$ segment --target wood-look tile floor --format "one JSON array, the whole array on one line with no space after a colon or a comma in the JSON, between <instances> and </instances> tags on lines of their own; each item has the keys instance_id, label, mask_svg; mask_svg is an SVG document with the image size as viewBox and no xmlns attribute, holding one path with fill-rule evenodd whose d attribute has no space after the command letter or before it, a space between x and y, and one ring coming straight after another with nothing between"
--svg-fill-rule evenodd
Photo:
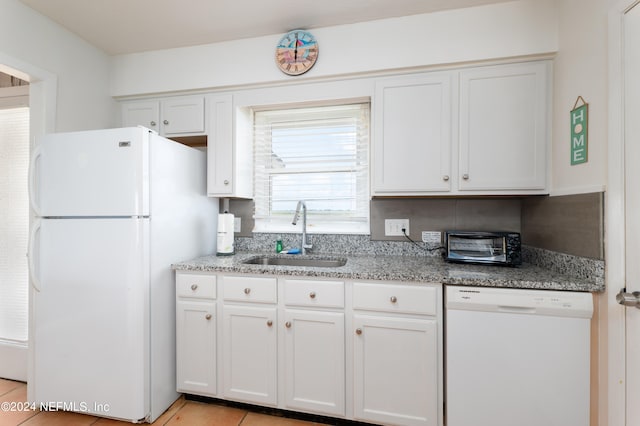
<instances>
[{"instance_id":1,"label":"wood-look tile floor","mask_svg":"<svg viewBox=\"0 0 640 426\"><path fill-rule=\"evenodd\" d=\"M152 425L182 426L315 426L322 424L251 412L243 409L187 400L181 397L159 418ZM130 423L101 418L83 414L59 411L46 412L29 410L25 411L8 411L0 409L0 426L38 426L42 425L53 426L83 426L87 425L106 426L119 426L132 425ZM8 380L0 379L0 408L2 403L21 403L27 401L26 384Z\"/></svg>"}]
</instances>

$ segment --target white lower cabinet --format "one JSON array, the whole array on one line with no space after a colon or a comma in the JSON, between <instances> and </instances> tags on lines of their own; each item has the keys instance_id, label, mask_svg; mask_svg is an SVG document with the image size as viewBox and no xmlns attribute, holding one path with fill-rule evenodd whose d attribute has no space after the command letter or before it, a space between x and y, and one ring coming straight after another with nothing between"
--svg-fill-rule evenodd
<instances>
[{"instance_id":1,"label":"white lower cabinet","mask_svg":"<svg viewBox=\"0 0 640 426\"><path fill-rule=\"evenodd\" d=\"M223 296L222 345L223 397L244 402L272 406L277 406L277 338L276 279L251 276L222 276L218 278L222 285Z\"/></svg>"},{"instance_id":2,"label":"white lower cabinet","mask_svg":"<svg viewBox=\"0 0 640 426\"><path fill-rule=\"evenodd\" d=\"M283 355L285 359L285 367L284 371L285 381L286 408L343 417L345 413L345 373L344 314L332 312L317 312L285 310L285 346Z\"/></svg>"},{"instance_id":3,"label":"white lower cabinet","mask_svg":"<svg viewBox=\"0 0 640 426\"><path fill-rule=\"evenodd\" d=\"M178 349L178 391L291 410L388 425L407 426L443 426L442 375L442 290L440 285L379 282L359 282L257 275L203 274L199 275L178 272L177 277Z\"/></svg>"},{"instance_id":4,"label":"white lower cabinet","mask_svg":"<svg viewBox=\"0 0 640 426\"><path fill-rule=\"evenodd\" d=\"M285 391L285 408L340 417L345 417L345 327L344 300L344 283L336 281L281 279L284 303L284 332L283 371Z\"/></svg>"},{"instance_id":5,"label":"white lower cabinet","mask_svg":"<svg viewBox=\"0 0 640 426\"><path fill-rule=\"evenodd\" d=\"M400 425L438 425L438 357L437 322L433 320L377 317L373 316L354 315L355 336L354 349L354 414L357 419L378 423Z\"/></svg>"},{"instance_id":6,"label":"white lower cabinet","mask_svg":"<svg viewBox=\"0 0 640 426\"><path fill-rule=\"evenodd\" d=\"M217 320L215 298L215 276L181 273L177 273L177 280L176 325L177 391L206 396L217 396L216 358Z\"/></svg>"},{"instance_id":7,"label":"white lower cabinet","mask_svg":"<svg viewBox=\"0 0 640 426\"><path fill-rule=\"evenodd\" d=\"M215 355L216 347L216 305L212 303L178 301L177 306L177 326L178 330L177 337L177 355L178 361L177 377L178 391L210 396L216 396L216 359Z\"/></svg>"},{"instance_id":8,"label":"white lower cabinet","mask_svg":"<svg viewBox=\"0 0 640 426\"><path fill-rule=\"evenodd\" d=\"M277 339L275 326L276 316L276 307L223 306L223 383L223 396L230 399L263 405L275 406L277 402Z\"/></svg>"},{"instance_id":9,"label":"white lower cabinet","mask_svg":"<svg viewBox=\"0 0 640 426\"><path fill-rule=\"evenodd\" d=\"M354 419L382 424L414 426L434 426L443 424L442 329L442 290L440 285L417 284L413 285L369 283L353 283L353 373Z\"/></svg>"}]
</instances>

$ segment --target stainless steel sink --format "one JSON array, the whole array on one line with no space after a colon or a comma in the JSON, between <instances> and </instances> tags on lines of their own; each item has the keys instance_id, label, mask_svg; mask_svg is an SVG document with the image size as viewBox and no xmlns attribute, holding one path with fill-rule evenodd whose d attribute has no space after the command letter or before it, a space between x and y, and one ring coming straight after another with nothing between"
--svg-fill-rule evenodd
<instances>
[{"instance_id":1,"label":"stainless steel sink","mask_svg":"<svg viewBox=\"0 0 640 426\"><path fill-rule=\"evenodd\" d=\"M265 255L263 256L256 256L245 261L242 263L249 264L266 265L289 266L320 267L337 267L344 266L348 260L344 258L316 258L294 257L271 256Z\"/></svg>"}]
</instances>

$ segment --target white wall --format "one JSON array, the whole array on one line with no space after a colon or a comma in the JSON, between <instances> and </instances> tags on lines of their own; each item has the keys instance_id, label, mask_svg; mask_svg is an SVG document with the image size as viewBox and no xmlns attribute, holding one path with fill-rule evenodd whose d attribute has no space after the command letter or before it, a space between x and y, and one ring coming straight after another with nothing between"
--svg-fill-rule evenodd
<instances>
[{"instance_id":1,"label":"white wall","mask_svg":"<svg viewBox=\"0 0 640 426\"><path fill-rule=\"evenodd\" d=\"M68 131L112 127L117 123L116 106L109 93L109 57L105 54L17 0L0 0L0 65L8 65L12 68L28 72L35 69L48 76L57 83L55 111L55 119L48 131Z\"/></svg>"},{"instance_id":2,"label":"white wall","mask_svg":"<svg viewBox=\"0 0 640 426\"><path fill-rule=\"evenodd\" d=\"M116 56L113 61L111 93L117 97L190 90L245 86L255 84L294 81L298 82L329 77L337 77L375 71L458 63L491 59L549 53L557 51L557 14L555 0L524 0L486 6L316 29L312 31L319 42L320 56L313 70L299 77L288 77L277 70L274 60L275 47L282 34L192 47Z\"/></svg>"},{"instance_id":3,"label":"white wall","mask_svg":"<svg viewBox=\"0 0 640 426\"><path fill-rule=\"evenodd\" d=\"M554 67L554 95L552 167L552 194L578 193L600 191L605 188L607 179L607 154L608 74L607 23L610 0L561 0L558 7L559 25L558 40L559 48ZM588 163L570 166L570 132L569 113L579 95L589 104L588 143Z\"/></svg>"},{"instance_id":4,"label":"white wall","mask_svg":"<svg viewBox=\"0 0 640 426\"><path fill-rule=\"evenodd\" d=\"M32 143L42 133L111 127L116 124L116 105L109 93L109 57L51 21L16 0L0 0L0 70L14 74L29 81L30 129ZM0 376L18 380L27 380L27 343L0 341Z\"/></svg>"}]
</instances>

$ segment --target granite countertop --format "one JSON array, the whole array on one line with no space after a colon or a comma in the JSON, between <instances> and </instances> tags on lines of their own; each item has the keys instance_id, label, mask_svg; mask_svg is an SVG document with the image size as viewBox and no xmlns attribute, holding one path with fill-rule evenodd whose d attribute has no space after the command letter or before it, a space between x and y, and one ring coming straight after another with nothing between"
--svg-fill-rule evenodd
<instances>
[{"instance_id":1,"label":"granite countertop","mask_svg":"<svg viewBox=\"0 0 640 426\"><path fill-rule=\"evenodd\" d=\"M244 264L246 260L259 255L276 256L272 253L250 252L239 252L231 256L205 256L172 265L173 269L181 271L216 272L227 272L249 274L283 275L345 279L352 280L369 280L400 281L418 283L440 283L454 285L574 291L599 292L604 291L604 283L595 279L575 277L525 263L518 267L508 267L447 263L441 257L425 256L340 255L309 255L304 257L313 258L347 258L346 265L339 267L311 267ZM283 257L301 255L276 255Z\"/></svg>"}]
</instances>

